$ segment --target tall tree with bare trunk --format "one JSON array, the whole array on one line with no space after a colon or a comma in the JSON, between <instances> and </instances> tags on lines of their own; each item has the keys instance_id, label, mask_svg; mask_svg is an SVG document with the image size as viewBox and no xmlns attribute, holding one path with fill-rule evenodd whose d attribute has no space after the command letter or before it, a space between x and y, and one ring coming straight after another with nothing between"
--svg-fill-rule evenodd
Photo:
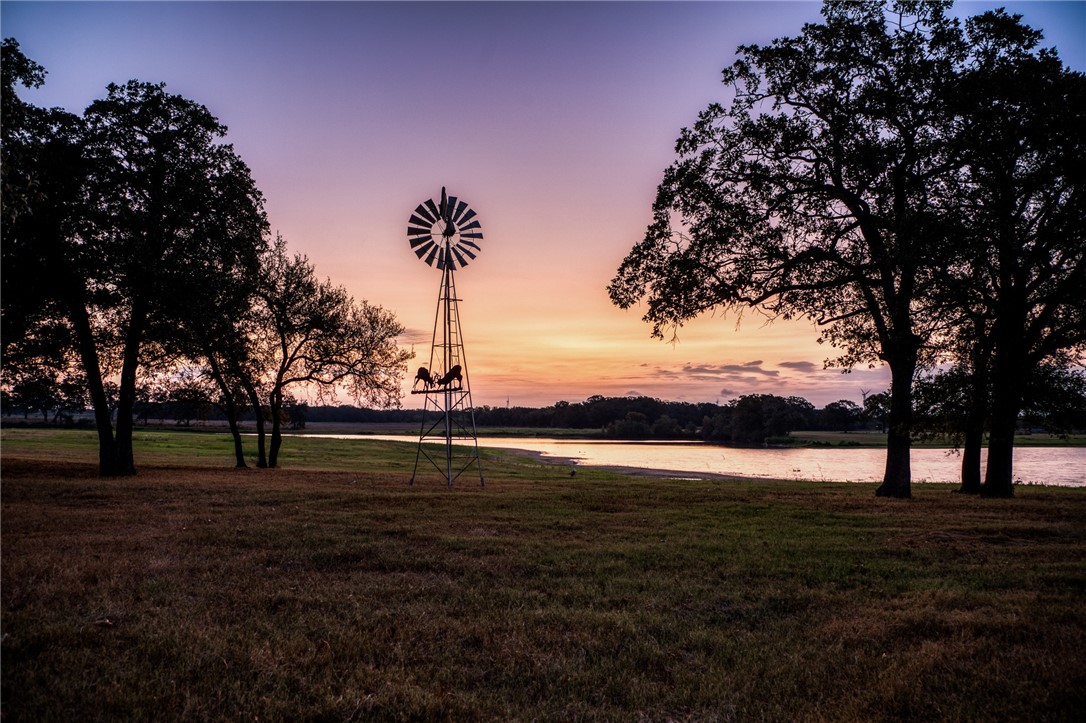
<instances>
[{"instance_id":1,"label":"tall tree with bare trunk","mask_svg":"<svg viewBox=\"0 0 1086 723\"><path fill-rule=\"evenodd\" d=\"M943 88L966 51L959 29L941 2L867 2L825 4L822 24L807 24L800 35L738 48L739 59L722 73L733 94L729 105L712 104L678 139L679 160L664 173L646 238L629 253L609 288L612 301L625 309L646 298L655 335L712 308L741 311L754 306L773 318L809 317L822 325L822 339L840 348L839 365L886 363L892 375L886 466L879 496L911 496L912 382L939 322L924 307L945 247L945 231L933 198L948 161L951 121Z\"/></svg>"}]
</instances>

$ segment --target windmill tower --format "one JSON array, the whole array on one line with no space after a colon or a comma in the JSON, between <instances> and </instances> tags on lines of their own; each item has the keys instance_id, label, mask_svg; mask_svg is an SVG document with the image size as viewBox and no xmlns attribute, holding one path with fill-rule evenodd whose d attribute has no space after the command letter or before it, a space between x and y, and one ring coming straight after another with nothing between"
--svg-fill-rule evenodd
<instances>
[{"instance_id":1,"label":"windmill tower","mask_svg":"<svg viewBox=\"0 0 1086 723\"><path fill-rule=\"evenodd\" d=\"M410 218L407 234L411 248L420 260L441 270L429 365L419 369L411 393L425 395L422 420L411 484L415 483L420 461L424 459L444 476L448 485L474 466L478 470L480 485L483 481L467 362L464 346L455 283L455 269L465 267L480 251L479 242L482 238L481 226L474 211L463 201L447 195L443 186L439 204L432 199L419 204ZM435 442L443 444L444 452L441 456L432 449Z\"/></svg>"}]
</instances>

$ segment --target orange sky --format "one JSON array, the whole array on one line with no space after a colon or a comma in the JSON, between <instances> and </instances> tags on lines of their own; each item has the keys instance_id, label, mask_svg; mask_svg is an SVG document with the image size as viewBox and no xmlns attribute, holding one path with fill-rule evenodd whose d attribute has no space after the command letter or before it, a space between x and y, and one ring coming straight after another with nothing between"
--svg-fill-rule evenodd
<instances>
[{"instance_id":1,"label":"orange sky","mask_svg":"<svg viewBox=\"0 0 1086 723\"><path fill-rule=\"evenodd\" d=\"M624 256L628 239L637 238L646 224L647 210L626 219L614 215L611 227L571 228L564 238L554 239L546 224L487 224L487 209L465 195L484 223L483 253L466 268L455 272L459 306L475 404L541 406L564 400L575 402L594 394L610 395L643 394L669 400L723 402L740 394L767 393L804 396L819 405L844 398L861 401L861 388L879 392L889 384L885 370L860 370L848 375L821 367L829 351L816 343L817 329L807 322L767 322L755 313L745 317L737 331L734 317L705 316L680 329L677 343L650 338L651 327L640 319L645 310L622 311L610 304L605 287ZM427 364L441 272L418 261L407 245L406 220L407 211L392 216L388 224L372 229L372 241L363 239L360 250L347 250L335 267L347 269L352 255L368 256L371 243L375 251L363 277L348 279L360 288L380 286L380 293L371 297L394 309L409 331L404 340L419 356L414 366ZM390 241L396 253L387 255L379 250Z\"/></svg>"}]
</instances>

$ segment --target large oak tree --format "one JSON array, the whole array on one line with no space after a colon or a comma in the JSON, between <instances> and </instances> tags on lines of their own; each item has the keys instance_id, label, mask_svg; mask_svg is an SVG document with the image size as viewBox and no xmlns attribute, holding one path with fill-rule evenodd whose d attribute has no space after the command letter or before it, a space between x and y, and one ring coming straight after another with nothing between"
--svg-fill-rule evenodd
<instances>
[{"instance_id":1,"label":"large oak tree","mask_svg":"<svg viewBox=\"0 0 1086 723\"><path fill-rule=\"evenodd\" d=\"M150 351L167 354L177 346L178 330L201 306L217 306L216 296L237 278L236 269L253 264L266 244L263 201L244 163L222 139L226 130L203 105L167 92L163 85L131 81L123 86L109 85L106 97L91 104L81 118L63 112L38 110L14 98L14 83L39 84L45 73L25 59L12 65L22 76L4 73L4 125L16 121L4 137L5 185L19 190L11 196L19 205L5 206L4 250L5 282L21 283L25 294L13 294L4 286L5 349L51 325L68 328L84 372L99 432L100 470L103 475L134 474L132 436L137 376ZM21 56L12 40L4 45L4 67ZM114 410L107 385L113 375L119 379Z\"/></svg>"},{"instance_id":2,"label":"large oak tree","mask_svg":"<svg viewBox=\"0 0 1086 723\"><path fill-rule=\"evenodd\" d=\"M713 307L737 310L755 306L774 317L808 316L825 326L821 336L842 350L838 365L885 362L892 375L886 470L878 494L909 496L914 377L922 367L954 362L963 406L954 423L964 442L963 491L980 491L980 452L986 423L991 431L984 494L1011 495L1014 430L1025 401L1023 381L1041 364L1074 365L1086 346L1086 221L1082 164L1086 108L1083 75L1066 70L1053 51L1037 49L1042 34L1002 11L983 13L961 25L945 16L948 2L827 3L823 23L805 26L801 36L739 49L740 59L723 73L735 91L731 106L712 105L678 141L679 160L664 175L648 234L623 263L610 289L613 301L626 308L647 297L655 333Z\"/></svg>"},{"instance_id":3,"label":"large oak tree","mask_svg":"<svg viewBox=\"0 0 1086 723\"><path fill-rule=\"evenodd\" d=\"M1074 366L1086 348L1086 153L1086 75L1066 69L1054 51L1040 48L1041 33L1020 23L1022 18L997 10L968 19L966 29L971 48L951 98L960 126L955 138L961 168L947 188L947 209L960 225L958 263L951 265L943 294L957 301L960 320L950 341L971 374L972 403L965 426L966 457L963 469L963 491L1009 497L1013 492L1013 447L1019 416L1026 402L1027 382L1045 365ZM979 485L979 444L985 420L990 430L984 485Z\"/></svg>"},{"instance_id":4,"label":"large oak tree","mask_svg":"<svg viewBox=\"0 0 1086 723\"><path fill-rule=\"evenodd\" d=\"M611 300L625 309L648 297L647 315L657 333L712 308L739 310L756 306L773 317L810 317L823 326L822 338L841 348L841 365L885 363L893 376L887 457L880 495L906 497L911 494L910 447L913 378L938 321L923 310L946 240L932 192L947 167L949 116L943 87L965 51L956 24L945 16L945 3L827 3L822 24L806 24L800 36L775 40L770 46L740 46L739 59L722 74L734 94L730 106L711 105L676 143L680 159L665 172L654 207L654 220L642 242L626 257L610 287Z\"/></svg>"}]
</instances>

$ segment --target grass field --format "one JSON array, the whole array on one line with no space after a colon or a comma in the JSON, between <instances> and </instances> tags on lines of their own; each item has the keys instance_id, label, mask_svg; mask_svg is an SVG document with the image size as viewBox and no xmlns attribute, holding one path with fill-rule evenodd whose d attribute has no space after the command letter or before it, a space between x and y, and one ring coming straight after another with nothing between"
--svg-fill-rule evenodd
<instances>
[{"instance_id":1,"label":"grass field","mask_svg":"<svg viewBox=\"0 0 1086 723\"><path fill-rule=\"evenodd\" d=\"M658 480L584 469L570 479L568 469L498 452L485 457L487 487L467 482L450 490L433 478L407 487L414 447L393 442L349 443L316 439L289 439L281 470L233 470L226 434L137 433L137 477L109 480L96 477L94 434L4 429L2 438L2 716L5 721L136 720L611 720L623 721L840 720L1078 720L1086 704L1086 494L1080 489L1026 488L1014 500L982 500L951 494L949 486L918 485L910 502L874 498L873 486L778 482Z\"/></svg>"}]
</instances>

